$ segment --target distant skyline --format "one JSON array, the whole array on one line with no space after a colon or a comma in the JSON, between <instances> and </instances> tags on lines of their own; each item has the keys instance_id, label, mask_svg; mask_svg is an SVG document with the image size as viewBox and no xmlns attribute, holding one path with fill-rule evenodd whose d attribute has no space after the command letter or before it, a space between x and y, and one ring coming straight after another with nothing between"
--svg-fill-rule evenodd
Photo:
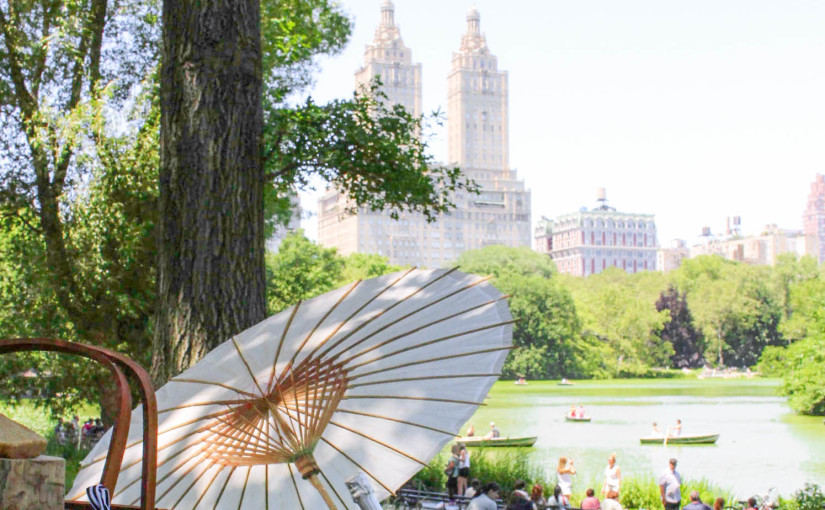
<instances>
[{"instance_id":1,"label":"distant skyline","mask_svg":"<svg viewBox=\"0 0 825 510\"><path fill-rule=\"evenodd\" d=\"M533 192L533 221L596 206L596 188L606 187L608 204L621 211L655 214L660 245L678 237L692 243L706 225L716 234L724 232L726 217L741 216L743 234L759 232L767 223L800 230L807 196L817 173L825 173L825 8L825 2L748 0L669 2L659 0L523 1L464 1L395 0L395 19L415 62L422 63L424 111L446 110L446 81L452 53L457 50L466 25L466 13L475 4L491 52L498 57L498 68L509 72L510 162ZM381 0L341 1L342 8L355 20L351 42L342 54L319 61L320 72L311 94L319 101L352 96L355 71L362 65L364 48L371 41L378 22ZM433 155L441 162L446 158L446 126L429 139ZM301 195L304 210L316 211L318 191ZM318 238L315 217L303 223L309 237Z\"/></svg>"}]
</instances>

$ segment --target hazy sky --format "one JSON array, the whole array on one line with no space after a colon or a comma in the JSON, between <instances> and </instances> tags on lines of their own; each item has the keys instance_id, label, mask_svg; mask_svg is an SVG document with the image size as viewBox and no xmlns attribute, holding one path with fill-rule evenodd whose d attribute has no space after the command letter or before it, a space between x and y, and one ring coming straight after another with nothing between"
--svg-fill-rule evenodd
<instances>
[{"instance_id":1,"label":"hazy sky","mask_svg":"<svg viewBox=\"0 0 825 510\"><path fill-rule=\"evenodd\" d=\"M785 228L799 228L807 194L817 173L825 173L825 0L521 0L476 0L483 32L501 70L509 71L510 162L532 191L533 224L542 216L552 217L595 205L596 187L606 187L609 204L621 211L654 214L662 246L674 238L693 240L705 225L721 233L727 216L741 215L744 233L755 233L771 222ZM395 18L414 61L422 63L424 111L446 110L446 82L452 52L458 48L472 1L395 0ZM347 0L340 2L355 24L351 42L342 54L323 60L313 96L319 100L352 95L355 71L362 64L364 46L372 40L379 16L381 0ZM440 161L446 158L445 129L430 140L433 155ZM318 211L314 193L302 198L304 209ZM304 224L310 238L318 237L314 218Z\"/></svg>"}]
</instances>

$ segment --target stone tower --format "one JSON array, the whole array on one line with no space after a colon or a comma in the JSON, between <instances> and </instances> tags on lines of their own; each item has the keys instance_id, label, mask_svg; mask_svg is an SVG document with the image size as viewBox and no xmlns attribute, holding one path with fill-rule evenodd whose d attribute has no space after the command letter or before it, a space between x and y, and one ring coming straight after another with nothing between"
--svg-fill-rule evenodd
<instances>
[{"instance_id":1,"label":"stone tower","mask_svg":"<svg viewBox=\"0 0 825 510\"><path fill-rule=\"evenodd\" d=\"M381 89L387 96L389 104L400 104L413 115L421 116L422 107L421 64L412 64L412 51L404 45L399 28L394 21L394 4L389 0L383 0L380 21L372 44L367 45L364 54L364 64L355 74L356 90L360 92L377 76L382 83Z\"/></svg>"},{"instance_id":2,"label":"stone tower","mask_svg":"<svg viewBox=\"0 0 825 510\"><path fill-rule=\"evenodd\" d=\"M503 170L509 169L508 110L508 72L498 70L496 57L490 53L484 36L480 30L480 15L474 7L467 15L467 27L458 52L453 53L451 71L448 77L448 163L470 168Z\"/></svg>"},{"instance_id":3,"label":"stone tower","mask_svg":"<svg viewBox=\"0 0 825 510\"><path fill-rule=\"evenodd\" d=\"M515 170L509 168L508 137L507 73L498 71L496 57L491 55L479 27L480 15L474 8L467 17L467 32L462 38L460 50L452 56L452 70L448 78L448 166L461 166L462 171L481 186L480 196L459 191L452 198L456 208L430 224L421 214L403 214L399 220L392 220L387 213L358 209L353 215L348 197L337 189L330 189L319 199L319 243L325 246L336 247L344 255L356 252L377 254L388 257L392 264L440 267L453 265L462 252L490 245L530 246L530 192L518 178ZM384 0L381 7L381 17L373 42L366 47L364 66L356 72L356 87L364 87L377 74L390 104L400 104L416 116L421 114L421 65L412 63L411 51L403 43L394 20L394 5L388 0Z\"/></svg>"}]
</instances>

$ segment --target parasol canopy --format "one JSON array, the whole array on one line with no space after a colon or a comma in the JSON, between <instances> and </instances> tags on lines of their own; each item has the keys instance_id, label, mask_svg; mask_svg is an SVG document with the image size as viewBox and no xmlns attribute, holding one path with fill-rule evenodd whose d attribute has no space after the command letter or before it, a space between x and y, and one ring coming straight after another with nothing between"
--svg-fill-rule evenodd
<instances>
[{"instance_id":1,"label":"parasol canopy","mask_svg":"<svg viewBox=\"0 0 825 510\"><path fill-rule=\"evenodd\" d=\"M344 483L361 472L367 474L379 500L394 492L437 454L481 404L500 371L511 345L512 319L505 299L486 279L452 270L410 270L358 282L296 305L244 331L214 349L198 363L171 380L158 391L158 456L157 507L177 510L198 508L277 509L357 508ZM142 416L137 412L133 413L130 436L112 503L135 504L140 496ZM110 437L108 433L85 459L67 499L85 500L85 488L98 480Z\"/></svg>"}]
</instances>

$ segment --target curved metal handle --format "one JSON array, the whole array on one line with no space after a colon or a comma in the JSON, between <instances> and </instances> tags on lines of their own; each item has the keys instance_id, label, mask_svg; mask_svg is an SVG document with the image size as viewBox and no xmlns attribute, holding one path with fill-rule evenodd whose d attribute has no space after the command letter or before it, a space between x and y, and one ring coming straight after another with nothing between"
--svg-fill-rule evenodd
<instances>
[{"instance_id":1,"label":"curved metal handle","mask_svg":"<svg viewBox=\"0 0 825 510\"><path fill-rule=\"evenodd\" d=\"M48 338L15 338L11 339L0 339L0 354L18 352L41 351L59 352L81 356L97 361L108 368L114 375L119 394L117 419L114 425L109 449L100 482L114 493L128 438L132 401L127 379L122 370L123 369L137 382L143 403L143 450L141 496L141 510L154 510L157 461L157 404L153 387L148 374L143 367L130 358L120 353L100 347Z\"/></svg>"}]
</instances>

